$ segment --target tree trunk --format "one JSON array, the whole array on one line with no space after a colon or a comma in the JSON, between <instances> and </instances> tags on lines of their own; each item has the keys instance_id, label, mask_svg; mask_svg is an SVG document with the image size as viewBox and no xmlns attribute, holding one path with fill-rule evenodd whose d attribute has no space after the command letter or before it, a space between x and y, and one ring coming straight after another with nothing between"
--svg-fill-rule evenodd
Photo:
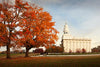
<instances>
[{"instance_id":1,"label":"tree trunk","mask_svg":"<svg viewBox=\"0 0 100 67\"><path fill-rule=\"evenodd\" d=\"M7 47L7 54L6 58L9 59L11 58L10 53L10 45L9 44L5 47Z\"/></svg>"},{"instance_id":2,"label":"tree trunk","mask_svg":"<svg viewBox=\"0 0 100 67\"><path fill-rule=\"evenodd\" d=\"M9 59L11 58L10 53L10 49L11 37L11 31L13 31L9 29L9 43L8 41L7 46L6 50L7 48L7 53L6 58Z\"/></svg>"},{"instance_id":3,"label":"tree trunk","mask_svg":"<svg viewBox=\"0 0 100 67\"><path fill-rule=\"evenodd\" d=\"M29 54L29 50L27 46L26 49L25 57L29 57L28 52Z\"/></svg>"}]
</instances>

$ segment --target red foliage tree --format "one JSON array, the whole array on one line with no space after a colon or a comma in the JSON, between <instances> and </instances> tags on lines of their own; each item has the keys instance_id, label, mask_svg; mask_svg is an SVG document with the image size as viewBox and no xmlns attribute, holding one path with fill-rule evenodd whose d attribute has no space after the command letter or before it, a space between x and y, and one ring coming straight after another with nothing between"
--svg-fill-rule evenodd
<instances>
[{"instance_id":1,"label":"red foliage tree","mask_svg":"<svg viewBox=\"0 0 100 67\"><path fill-rule=\"evenodd\" d=\"M39 48L37 49L35 49L34 53L43 53L44 52L43 49Z\"/></svg>"},{"instance_id":2,"label":"red foliage tree","mask_svg":"<svg viewBox=\"0 0 100 67\"><path fill-rule=\"evenodd\" d=\"M86 53L86 51L83 47L82 52L82 53Z\"/></svg>"},{"instance_id":3,"label":"red foliage tree","mask_svg":"<svg viewBox=\"0 0 100 67\"><path fill-rule=\"evenodd\" d=\"M80 49L76 49L76 53L81 53L81 50Z\"/></svg>"},{"instance_id":4,"label":"red foliage tree","mask_svg":"<svg viewBox=\"0 0 100 67\"><path fill-rule=\"evenodd\" d=\"M70 48L69 53L72 53L72 50Z\"/></svg>"},{"instance_id":5,"label":"red foliage tree","mask_svg":"<svg viewBox=\"0 0 100 67\"><path fill-rule=\"evenodd\" d=\"M25 57L28 57L28 53L31 48L34 47L46 46L45 47L52 45L50 44L55 44L55 42L58 38L57 33L59 32L53 27L55 24L55 22L52 22L52 17L48 12L44 11L43 12L43 8L33 5L32 7L27 3L31 8L27 8L27 12L26 10L22 15L23 17L20 22L20 25L22 32L20 32L20 36L21 38L19 40L20 45L26 47L26 52Z\"/></svg>"},{"instance_id":6,"label":"red foliage tree","mask_svg":"<svg viewBox=\"0 0 100 67\"><path fill-rule=\"evenodd\" d=\"M55 44L55 42L58 38L57 35L58 31L53 27L55 24L55 22L52 22L52 16L47 12L43 11L43 8L41 8L37 6L28 4L28 3L21 0L15 0L15 4L14 5L10 5L9 2L4 2L1 4L0 5L0 41L3 41L0 43L1 47L2 45L7 47L7 58L10 58L10 47L26 47L26 52L25 56L28 57L28 53L29 49L31 49L33 47L39 47L40 45L42 46L46 46L46 47L52 44ZM16 30L16 28L19 28L19 30Z\"/></svg>"},{"instance_id":7,"label":"red foliage tree","mask_svg":"<svg viewBox=\"0 0 100 67\"><path fill-rule=\"evenodd\" d=\"M23 2L20 0L15 0L15 4L13 5L12 6L9 2L9 0L7 0L7 3L5 0L1 3L0 4L0 43L1 41L0 45L2 46L6 46L7 48L7 58L10 58L10 49L11 47L15 47L18 39L18 36L21 30L16 30L17 27L20 27L20 23L19 25L20 22L20 18L21 20L23 18L22 13L23 15L24 11L27 11L28 6L27 2Z\"/></svg>"},{"instance_id":8,"label":"red foliage tree","mask_svg":"<svg viewBox=\"0 0 100 67\"><path fill-rule=\"evenodd\" d=\"M99 52L99 49L98 48L94 48L93 47L92 52Z\"/></svg>"}]
</instances>

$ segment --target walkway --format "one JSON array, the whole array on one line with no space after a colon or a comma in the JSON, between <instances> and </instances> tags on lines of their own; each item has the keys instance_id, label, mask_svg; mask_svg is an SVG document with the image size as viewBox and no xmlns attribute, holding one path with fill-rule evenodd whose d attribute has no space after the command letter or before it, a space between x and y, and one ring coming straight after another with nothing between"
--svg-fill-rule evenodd
<instances>
[{"instance_id":1,"label":"walkway","mask_svg":"<svg viewBox=\"0 0 100 67\"><path fill-rule=\"evenodd\" d=\"M87 54L85 55L44 55L32 56L30 57L56 57L54 56L58 57L62 57L65 56L63 57L72 56L100 56L100 54Z\"/></svg>"}]
</instances>

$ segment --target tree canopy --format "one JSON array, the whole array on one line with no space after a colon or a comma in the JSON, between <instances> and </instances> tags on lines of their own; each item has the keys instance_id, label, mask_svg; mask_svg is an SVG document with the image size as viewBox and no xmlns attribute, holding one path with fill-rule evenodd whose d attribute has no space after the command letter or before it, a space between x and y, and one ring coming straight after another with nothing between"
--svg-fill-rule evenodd
<instances>
[{"instance_id":1,"label":"tree canopy","mask_svg":"<svg viewBox=\"0 0 100 67\"><path fill-rule=\"evenodd\" d=\"M52 22L52 16L47 12L42 10L44 9L34 4L30 4L27 2L20 0L15 0L15 4L13 5L9 4L9 2L5 2L4 0L4 2L0 4L0 41L3 41L0 44L0 46L7 46L7 58L10 58L10 48L13 47L26 47L26 58L28 55L28 51L33 47L46 46L46 47L52 44L56 44L55 43L58 38L57 33L59 32L54 28L55 22Z\"/></svg>"}]
</instances>

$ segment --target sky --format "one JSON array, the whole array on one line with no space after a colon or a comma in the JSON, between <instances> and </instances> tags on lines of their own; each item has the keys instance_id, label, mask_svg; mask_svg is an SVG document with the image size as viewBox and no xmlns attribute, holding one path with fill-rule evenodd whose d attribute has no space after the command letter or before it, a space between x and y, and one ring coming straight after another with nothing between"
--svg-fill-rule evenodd
<instances>
[{"instance_id":1,"label":"sky","mask_svg":"<svg viewBox=\"0 0 100 67\"><path fill-rule=\"evenodd\" d=\"M44 11L48 11L52 17L53 19L51 20L56 22L55 27L59 32L58 37L59 35L59 39L56 44L56 45L60 45L63 33L64 26L66 22L67 22L67 23L69 27L70 34L73 36L78 37L90 38L91 39L93 44L92 43L92 47L95 47L99 45L100 41L100 29L99 31L100 27L100 0L25 0L31 3L34 3L38 5L44 9Z\"/></svg>"},{"instance_id":2,"label":"sky","mask_svg":"<svg viewBox=\"0 0 100 67\"><path fill-rule=\"evenodd\" d=\"M40 5L39 6L44 8L44 11L48 11L51 15L53 19L53 21L55 21L56 22L55 27L59 32L58 37L59 35L59 39L56 44L59 45L61 42L62 37L63 33L63 31L64 27L66 21L69 27L70 33L72 36L79 37L89 38L91 39L93 44L92 43L92 47L95 47L99 45L100 41L100 29L99 31L100 27L100 0L27 0L28 2L38 4L36 5Z\"/></svg>"}]
</instances>

